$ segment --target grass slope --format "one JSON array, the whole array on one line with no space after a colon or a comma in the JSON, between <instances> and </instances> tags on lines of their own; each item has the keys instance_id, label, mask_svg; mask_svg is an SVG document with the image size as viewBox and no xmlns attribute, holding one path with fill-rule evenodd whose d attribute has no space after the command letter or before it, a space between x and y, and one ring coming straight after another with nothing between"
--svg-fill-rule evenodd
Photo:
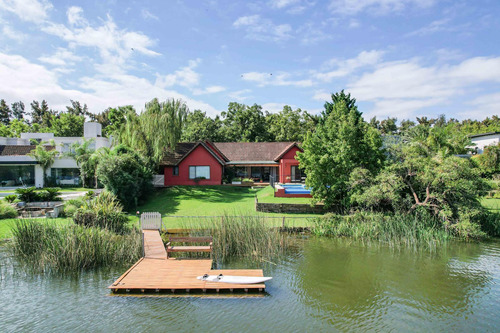
<instances>
[{"instance_id":1,"label":"grass slope","mask_svg":"<svg viewBox=\"0 0 500 333\"><path fill-rule=\"evenodd\" d=\"M263 194L263 197L269 198L269 191L273 189L269 187L258 189L254 189L247 187L219 186L178 186L155 191L148 199L146 203L139 207L137 211L144 212L159 212L163 215L188 216L209 216L236 215L255 215L271 217L287 217L286 222L286 226L306 226L310 225L309 221L303 218L293 218L305 216L301 214L289 214L257 213L255 210L255 195ZM163 219L167 228L179 228L186 224L186 219L182 218L173 218L169 217ZM282 219L267 219L270 225L281 225ZM279 198L282 199L300 199L294 203L303 203L303 198ZM279 202L292 202L289 200L280 200Z\"/></svg>"}]
</instances>

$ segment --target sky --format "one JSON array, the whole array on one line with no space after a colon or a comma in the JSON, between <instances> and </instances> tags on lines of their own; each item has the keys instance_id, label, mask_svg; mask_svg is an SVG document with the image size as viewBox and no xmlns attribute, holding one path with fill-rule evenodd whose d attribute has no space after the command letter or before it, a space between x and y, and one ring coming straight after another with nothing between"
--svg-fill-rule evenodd
<instances>
[{"instance_id":1,"label":"sky","mask_svg":"<svg viewBox=\"0 0 500 333\"><path fill-rule=\"evenodd\" d=\"M200 109L212 117L225 110L230 102L261 105L268 112L277 112L287 105L317 114L333 93L344 89L357 99L358 107L366 119L396 117L400 120L422 116L434 117L441 114L458 119L480 119L500 113L500 1L496 0L353 0L173 1L106 1L0 0L0 97L11 103L21 100L27 105L33 100L47 100L51 108L62 111L73 99L87 104L91 112L98 113L109 107L132 104L139 112L154 97L164 100L170 98L183 99L191 110Z\"/></svg>"}]
</instances>

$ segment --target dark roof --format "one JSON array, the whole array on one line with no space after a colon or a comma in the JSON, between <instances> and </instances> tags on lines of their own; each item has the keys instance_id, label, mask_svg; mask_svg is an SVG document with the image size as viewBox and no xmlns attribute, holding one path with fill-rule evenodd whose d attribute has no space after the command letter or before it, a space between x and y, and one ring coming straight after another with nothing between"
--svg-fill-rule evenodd
<instances>
[{"instance_id":1,"label":"dark roof","mask_svg":"<svg viewBox=\"0 0 500 333\"><path fill-rule=\"evenodd\" d=\"M190 142L186 143L179 143L177 144L175 150L167 149L162 160L162 164L165 165L170 166L174 166L178 164L183 158L185 156L199 143L196 142Z\"/></svg>"},{"instance_id":2,"label":"dark roof","mask_svg":"<svg viewBox=\"0 0 500 333\"><path fill-rule=\"evenodd\" d=\"M278 159L296 143L292 142L215 142L214 144L231 162L244 161L275 161Z\"/></svg>"},{"instance_id":3,"label":"dark roof","mask_svg":"<svg viewBox=\"0 0 500 333\"><path fill-rule=\"evenodd\" d=\"M0 156L24 156L29 154L36 146L32 145L0 145ZM52 150L56 147L52 146L45 146L47 150Z\"/></svg>"},{"instance_id":4,"label":"dark roof","mask_svg":"<svg viewBox=\"0 0 500 333\"><path fill-rule=\"evenodd\" d=\"M219 163L224 164L224 160L221 159L208 145L203 142L196 142L192 143L178 143L175 150L167 150L162 160L162 165L173 166L177 165L194 150L194 149L200 145L202 145Z\"/></svg>"},{"instance_id":5,"label":"dark roof","mask_svg":"<svg viewBox=\"0 0 500 333\"><path fill-rule=\"evenodd\" d=\"M277 161L290 149L295 145L300 148L298 142L211 142L207 143L201 142L190 142L188 143L178 143L174 150L166 150L161 164L168 166L176 166L192 151L199 145L204 146L222 165L225 162L266 162ZM220 159L216 152L220 153L224 160Z\"/></svg>"},{"instance_id":6,"label":"dark roof","mask_svg":"<svg viewBox=\"0 0 500 333\"><path fill-rule=\"evenodd\" d=\"M500 134L500 132L487 132L489 133L484 133L472 135L468 136L471 138L481 137L484 136L495 135Z\"/></svg>"}]
</instances>

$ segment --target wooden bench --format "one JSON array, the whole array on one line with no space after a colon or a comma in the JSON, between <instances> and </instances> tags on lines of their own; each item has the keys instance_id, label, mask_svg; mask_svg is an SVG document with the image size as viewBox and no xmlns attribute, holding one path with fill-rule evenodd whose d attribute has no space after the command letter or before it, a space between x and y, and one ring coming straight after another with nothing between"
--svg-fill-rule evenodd
<instances>
[{"instance_id":1,"label":"wooden bench","mask_svg":"<svg viewBox=\"0 0 500 333\"><path fill-rule=\"evenodd\" d=\"M166 244L167 256L168 259L168 253L173 252L208 252L212 253L213 245L213 241L212 237L169 237L169 242ZM172 245L172 243L209 243L209 245L203 246L186 246L184 245L180 246Z\"/></svg>"}]
</instances>

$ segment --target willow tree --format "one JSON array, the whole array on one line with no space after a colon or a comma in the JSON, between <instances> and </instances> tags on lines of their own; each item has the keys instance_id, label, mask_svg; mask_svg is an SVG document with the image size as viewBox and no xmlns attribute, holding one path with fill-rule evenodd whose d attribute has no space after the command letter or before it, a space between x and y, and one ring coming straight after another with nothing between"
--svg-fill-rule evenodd
<instances>
[{"instance_id":1,"label":"willow tree","mask_svg":"<svg viewBox=\"0 0 500 333\"><path fill-rule=\"evenodd\" d=\"M119 142L128 146L148 158L152 167L156 166L161 161L165 149L169 147L173 149L180 139L182 132L182 127L189 109L183 101L171 99L161 102L156 98L145 104L145 110L139 115L130 112L126 115L127 119L119 136Z\"/></svg>"}]
</instances>

